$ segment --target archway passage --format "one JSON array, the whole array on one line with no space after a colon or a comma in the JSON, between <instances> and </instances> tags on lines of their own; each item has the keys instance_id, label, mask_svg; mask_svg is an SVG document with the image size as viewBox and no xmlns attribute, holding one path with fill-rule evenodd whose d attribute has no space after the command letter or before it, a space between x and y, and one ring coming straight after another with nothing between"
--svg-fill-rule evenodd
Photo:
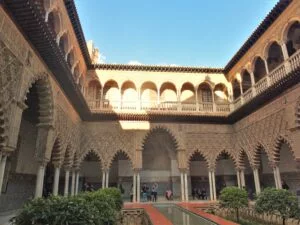
<instances>
[{"instance_id":1,"label":"archway passage","mask_svg":"<svg viewBox=\"0 0 300 225\"><path fill-rule=\"evenodd\" d=\"M258 169L260 185L261 189L263 189L269 187L276 187L274 177L273 171L271 165L270 167L270 162L267 154L263 146L259 145L256 149L255 151L254 158L254 164Z\"/></svg>"},{"instance_id":2,"label":"archway passage","mask_svg":"<svg viewBox=\"0 0 300 225\"><path fill-rule=\"evenodd\" d=\"M261 57L257 57L254 61L254 70L253 74L254 74L255 83L257 82L266 76L267 72L266 71L266 66L264 61Z\"/></svg>"},{"instance_id":3,"label":"archway passage","mask_svg":"<svg viewBox=\"0 0 300 225\"><path fill-rule=\"evenodd\" d=\"M267 60L269 72L271 72L281 64L283 63L284 59L281 47L277 42L273 42L269 47L268 52L268 56Z\"/></svg>"},{"instance_id":4,"label":"archway passage","mask_svg":"<svg viewBox=\"0 0 300 225\"><path fill-rule=\"evenodd\" d=\"M299 21L295 21L290 27L287 34L287 39L286 44L289 56L291 56L300 49L300 25Z\"/></svg>"},{"instance_id":5,"label":"archway passage","mask_svg":"<svg viewBox=\"0 0 300 225\"><path fill-rule=\"evenodd\" d=\"M235 100L241 96L241 90L239 81L236 79L235 78L232 84L233 94L234 101Z\"/></svg>"},{"instance_id":6,"label":"archway passage","mask_svg":"<svg viewBox=\"0 0 300 225\"><path fill-rule=\"evenodd\" d=\"M282 188L287 189L295 193L295 195L298 189L299 189L300 179L300 175L299 170L297 167L297 163L293 154L291 148L288 144L288 143L283 140L280 140L277 145L277 147L275 157L276 155L275 160L278 164L279 169L280 173Z\"/></svg>"},{"instance_id":7,"label":"archway passage","mask_svg":"<svg viewBox=\"0 0 300 225\"><path fill-rule=\"evenodd\" d=\"M242 78L242 86L243 92L245 92L249 90L252 86L251 80L251 76L249 72L246 70L241 74Z\"/></svg>"},{"instance_id":8,"label":"archway passage","mask_svg":"<svg viewBox=\"0 0 300 225\"><path fill-rule=\"evenodd\" d=\"M244 150L240 152L239 157L239 161L240 171L241 187L245 189L247 191L249 199L254 199L255 193L256 192L255 187L254 178L252 169L250 165L250 162L247 155L245 151ZM243 176L245 177L242 178L242 176ZM243 179L245 180L243 181L242 179Z\"/></svg>"},{"instance_id":9,"label":"archway passage","mask_svg":"<svg viewBox=\"0 0 300 225\"><path fill-rule=\"evenodd\" d=\"M44 114L40 114L40 109L45 105L49 97L44 88L45 82L41 80L37 80L32 86L27 93L25 103L27 107L22 114L20 128L18 136L18 140L16 150L12 153L7 160L3 184L3 192L0 198L0 211L3 211L19 209L26 200L33 197L35 192L36 179L36 175L38 168L38 164L36 160L36 146L38 130L37 124L40 122L50 122L51 118L51 114L47 114L47 110L43 110ZM9 200L14 198L14 201ZM48 111L51 111L50 107Z\"/></svg>"},{"instance_id":10,"label":"archway passage","mask_svg":"<svg viewBox=\"0 0 300 225\"><path fill-rule=\"evenodd\" d=\"M115 155L111 163L111 165L109 171L109 187L114 187L119 188L122 194L123 199L126 201L131 201L132 188L133 182L133 171L131 162L128 156L125 152L121 151L118 151Z\"/></svg>"},{"instance_id":11,"label":"archway passage","mask_svg":"<svg viewBox=\"0 0 300 225\"><path fill-rule=\"evenodd\" d=\"M214 98L216 103L228 103L228 92L227 88L224 84L220 83L221 84L217 84L214 89Z\"/></svg>"},{"instance_id":12,"label":"archway passage","mask_svg":"<svg viewBox=\"0 0 300 225\"><path fill-rule=\"evenodd\" d=\"M215 171L216 179L216 187L217 197L219 197L220 193L224 187L233 186L238 186L235 164L233 159L232 158L227 152L223 151L224 152L221 152L217 158L216 163L216 173Z\"/></svg>"},{"instance_id":13,"label":"archway passage","mask_svg":"<svg viewBox=\"0 0 300 225\"><path fill-rule=\"evenodd\" d=\"M179 197L181 192L180 191L180 174L178 169L178 165L176 157L176 142L172 136L169 132L163 129L155 129L150 132L145 141L142 154L143 162L141 174L141 186L145 185L150 188L151 188L153 184L158 184L158 199L164 198L165 191L169 189L173 192L174 197Z\"/></svg>"},{"instance_id":14,"label":"archway passage","mask_svg":"<svg viewBox=\"0 0 300 225\"><path fill-rule=\"evenodd\" d=\"M190 191L193 200L205 200L209 199L210 193L209 181L208 174L208 166L206 161L204 157L200 152L197 151L191 156L190 161L190 172L191 186L190 184L191 190Z\"/></svg>"},{"instance_id":15,"label":"archway passage","mask_svg":"<svg viewBox=\"0 0 300 225\"><path fill-rule=\"evenodd\" d=\"M94 151L90 151L84 158L81 164L80 169L81 178L79 180L79 191L87 191L96 190L102 188L102 180L103 176L102 169L102 163L99 157Z\"/></svg>"}]
</instances>

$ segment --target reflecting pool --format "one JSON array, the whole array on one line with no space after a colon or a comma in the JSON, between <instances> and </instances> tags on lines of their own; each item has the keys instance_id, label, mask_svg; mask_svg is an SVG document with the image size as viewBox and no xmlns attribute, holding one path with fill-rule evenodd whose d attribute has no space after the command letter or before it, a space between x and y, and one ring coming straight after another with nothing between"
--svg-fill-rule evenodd
<instances>
[{"instance_id":1,"label":"reflecting pool","mask_svg":"<svg viewBox=\"0 0 300 225\"><path fill-rule=\"evenodd\" d=\"M175 205L169 204L157 204L153 206L156 208L175 225L217 225L217 224L202 217L195 214Z\"/></svg>"}]
</instances>

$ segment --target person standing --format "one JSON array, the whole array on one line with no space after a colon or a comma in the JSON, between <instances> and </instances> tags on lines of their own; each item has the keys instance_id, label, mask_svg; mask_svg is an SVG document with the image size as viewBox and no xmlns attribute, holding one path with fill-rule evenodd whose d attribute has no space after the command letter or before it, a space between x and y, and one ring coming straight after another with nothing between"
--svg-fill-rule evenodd
<instances>
[{"instance_id":1,"label":"person standing","mask_svg":"<svg viewBox=\"0 0 300 225\"><path fill-rule=\"evenodd\" d=\"M152 194L153 196L152 201L155 202L157 201L157 197L158 185L156 182L154 185L153 183L152 190Z\"/></svg>"}]
</instances>

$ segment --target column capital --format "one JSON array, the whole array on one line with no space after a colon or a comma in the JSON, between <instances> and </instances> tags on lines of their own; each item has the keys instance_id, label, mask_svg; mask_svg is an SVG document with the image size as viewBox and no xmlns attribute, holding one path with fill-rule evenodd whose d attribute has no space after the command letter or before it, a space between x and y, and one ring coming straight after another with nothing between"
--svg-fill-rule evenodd
<instances>
[{"instance_id":1,"label":"column capital","mask_svg":"<svg viewBox=\"0 0 300 225\"><path fill-rule=\"evenodd\" d=\"M40 167L41 166L46 167L49 162L49 160L47 159L38 159L37 161Z\"/></svg>"},{"instance_id":2,"label":"column capital","mask_svg":"<svg viewBox=\"0 0 300 225\"><path fill-rule=\"evenodd\" d=\"M187 168L179 168L179 171L183 173L186 173L190 170Z\"/></svg>"},{"instance_id":3,"label":"column capital","mask_svg":"<svg viewBox=\"0 0 300 225\"><path fill-rule=\"evenodd\" d=\"M136 173L140 173L142 170L142 168L133 168L133 171Z\"/></svg>"},{"instance_id":4,"label":"column capital","mask_svg":"<svg viewBox=\"0 0 300 225\"><path fill-rule=\"evenodd\" d=\"M11 147L7 146L5 146L1 148L2 150L1 149L0 154L2 154L2 156L9 156L13 151L14 153L15 149Z\"/></svg>"}]
</instances>

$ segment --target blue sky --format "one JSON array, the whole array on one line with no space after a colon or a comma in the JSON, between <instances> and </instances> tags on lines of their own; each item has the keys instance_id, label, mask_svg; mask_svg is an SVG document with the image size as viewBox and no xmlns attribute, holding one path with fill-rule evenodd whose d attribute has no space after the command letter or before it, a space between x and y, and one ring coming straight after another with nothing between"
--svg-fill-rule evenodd
<instances>
[{"instance_id":1,"label":"blue sky","mask_svg":"<svg viewBox=\"0 0 300 225\"><path fill-rule=\"evenodd\" d=\"M93 40L95 45L100 50L104 63L117 63L126 64L134 62L144 64L150 64L190 66L219 67L224 67L245 41L274 6L278 0L126 0L75 0L81 22L85 35L86 40Z\"/></svg>"}]
</instances>

